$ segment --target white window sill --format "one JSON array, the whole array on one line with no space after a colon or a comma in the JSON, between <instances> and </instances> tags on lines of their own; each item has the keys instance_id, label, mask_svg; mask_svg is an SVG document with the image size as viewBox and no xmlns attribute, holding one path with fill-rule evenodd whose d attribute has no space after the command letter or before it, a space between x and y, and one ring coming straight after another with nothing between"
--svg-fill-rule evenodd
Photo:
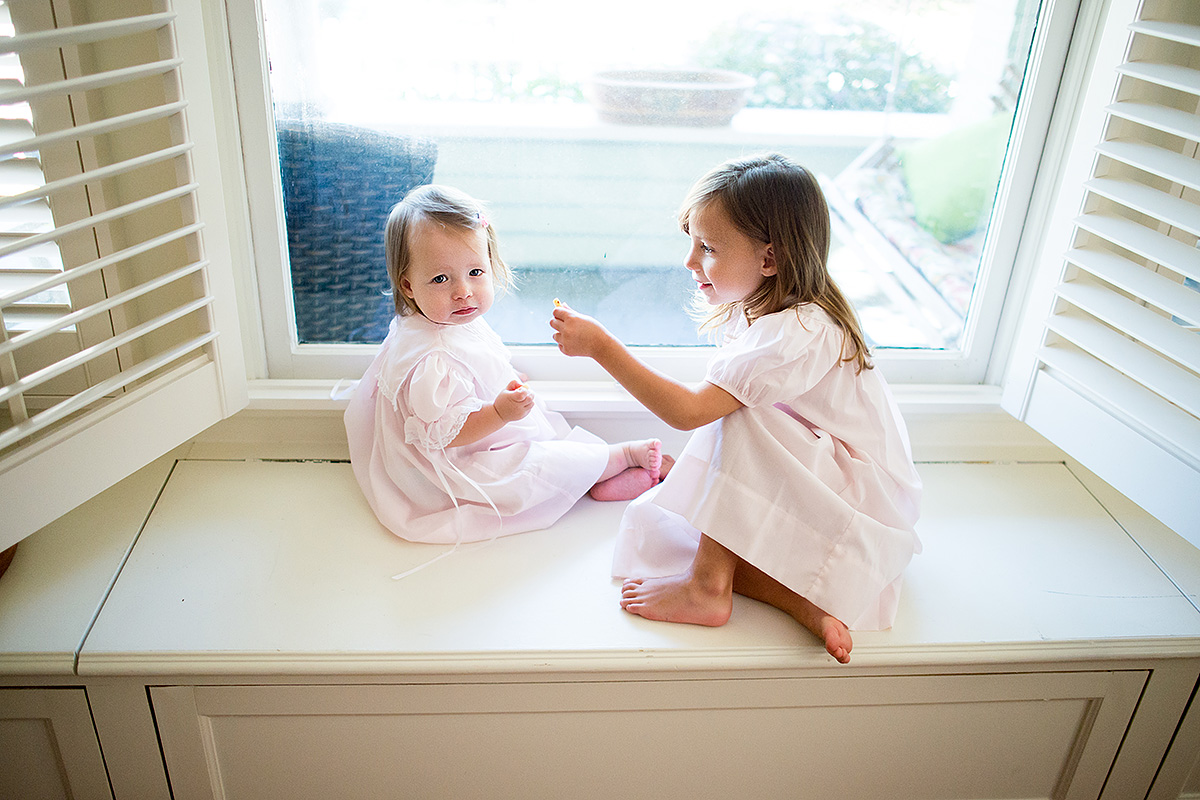
<instances>
[{"instance_id":1,"label":"white window sill","mask_svg":"<svg viewBox=\"0 0 1200 800\"><path fill-rule=\"evenodd\" d=\"M265 379L250 381L248 409L252 411L324 411L345 408L349 381ZM531 380L528 384L552 409L561 413L609 413L639 415L649 413L614 381L553 381ZM927 385L910 384L891 387L901 409L905 414L964 413L992 413L1000 411L1001 387L989 385Z\"/></svg>"},{"instance_id":2,"label":"white window sill","mask_svg":"<svg viewBox=\"0 0 1200 800\"><path fill-rule=\"evenodd\" d=\"M893 386L893 391L908 428L914 457L917 461L1065 461L1065 455L1033 430L1000 408L1000 387L981 385L907 385ZM281 458L304 450L296 442L319 443L324 458L345 458L345 433L341 418L350 383L324 380L252 380L248 408L204 433L198 440L224 453L241 439L278 443ZM652 436L660 437L673 453L681 449L689 434L668 428L613 382L530 381L530 385L551 409L564 413L568 420L610 441Z\"/></svg>"}]
</instances>

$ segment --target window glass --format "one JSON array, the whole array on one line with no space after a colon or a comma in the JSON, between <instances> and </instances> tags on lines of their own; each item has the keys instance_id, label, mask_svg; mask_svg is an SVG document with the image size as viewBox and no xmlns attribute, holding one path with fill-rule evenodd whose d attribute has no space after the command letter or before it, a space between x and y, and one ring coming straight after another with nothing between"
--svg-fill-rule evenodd
<instances>
[{"instance_id":1,"label":"window glass","mask_svg":"<svg viewBox=\"0 0 1200 800\"><path fill-rule=\"evenodd\" d=\"M631 345L705 345L688 313L693 283L682 263L687 241L675 222L677 209L693 180L724 159L769 150L787 154L819 175L831 205L835 233L830 268L860 313L867 336L875 347L953 350L963 337L1038 12L1038 0L832 0L821 7L781 0L736 3L665 0L615 0L595 15L551 0L440 0L436 4L374 0L264 0L265 27L279 148L298 342L380 342L392 313L382 252L382 219L410 186L426 182L449 183L487 202L517 287L493 307L488 321L510 344L549 344L547 320L555 296L595 316Z\"/></svg>"}]
</instances>

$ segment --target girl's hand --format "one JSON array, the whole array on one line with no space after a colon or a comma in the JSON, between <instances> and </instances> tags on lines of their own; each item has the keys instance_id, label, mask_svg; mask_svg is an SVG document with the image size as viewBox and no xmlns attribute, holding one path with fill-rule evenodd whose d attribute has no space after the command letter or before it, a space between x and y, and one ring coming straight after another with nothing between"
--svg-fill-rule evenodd
<instances>
[{"instance_id":1,"label":"girl's hand","mask_svg":"<svg viewBox=\"0 0 1200 800\"><path fill-rule=\"evenodd\" d=\"M595 358L605 347L615 340L609 332L593 318L576 312L564 304L555 307L550 324L555 331L552 338L558 344L560 351L569 356L582 356Z\"/></svg>"},{"instance_id":2,"label":"girl's hand","mask_svg":"<svg viewBox=\"0 0 1200 800\"><path fill-rule=\"evenodd\" d=\"M506 423L521 419L528 415L534 406L534 397L532 392L518 381L514 380L508 384L507 388L496 397L493 406L498 416Z\"/></svg>"}]
</instances>

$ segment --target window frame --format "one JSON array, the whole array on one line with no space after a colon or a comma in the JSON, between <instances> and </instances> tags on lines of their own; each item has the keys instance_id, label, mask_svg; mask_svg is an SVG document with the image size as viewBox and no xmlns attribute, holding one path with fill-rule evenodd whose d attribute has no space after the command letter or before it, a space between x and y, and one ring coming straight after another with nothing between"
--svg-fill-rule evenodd
<instances>
[{"instance_id":1,"label":"window frame","mask_svg":"<svg viewBox=\"0 0 1200 800\"><path fill-rule=\"evenodd\" d=\"M878 348L875 360L892 384L951 385L995 385L1001 380L1013 324L1008 319L1017 311L1006 305L1021 256L1022 238L1042 163L1079 6L1092 0L1045 0L1034 40L1008 158L1014 167L1005 170L997 193L996 212L988 237L960 351L930 351ZM360 377L378 348L371 344L300 344L296 341L294 312L287 269L286 233L265 48L261 2L227 4L230 43L256 270L256 310L261 328L258 344L260 378L306 381L333 381ZM515 365L532 379L598 385L612 381L597 365L582 359L567 359L551 346L511 346ZM638 347L636 353L652 366L686 382L702 380L712 348Z\"/></svg>"}]
</instances>

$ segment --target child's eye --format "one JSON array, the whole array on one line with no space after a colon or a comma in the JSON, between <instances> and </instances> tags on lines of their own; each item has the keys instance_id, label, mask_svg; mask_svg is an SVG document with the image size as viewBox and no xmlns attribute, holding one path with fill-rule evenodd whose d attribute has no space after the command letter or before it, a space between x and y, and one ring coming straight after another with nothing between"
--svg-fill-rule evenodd
<instances>
[{"instance_id":1,"label":"child's eye","mask_svg":"<svg viewBox=\"0 0 1200 800\"><path fill-rule=\"evenodd\" d=\"M443 283L447 281L448 277L443 274L439 274L432 279L431 282L437 284Z\"/></svg>"},{"instance_id":2,"label":"child's eye","mask_svg":"<svg viewBox=\"0 0 1200 800\"><path fill-rule=\"evenodd\" d=\"M702 242L700 246L703 253L712 253L713 249L707 245Z\"/></svg>"},{"instance_id":3,"label":"child's eye","mask_svg":"<svg viewBox=\"0 0 1200 800\"><path fill-rule=\"evenodd\" d=\"M475 268L469 271L469 275L472 277L478 277L484 275L485 271L481 268Z\"/></svg>"}]
</instances>

